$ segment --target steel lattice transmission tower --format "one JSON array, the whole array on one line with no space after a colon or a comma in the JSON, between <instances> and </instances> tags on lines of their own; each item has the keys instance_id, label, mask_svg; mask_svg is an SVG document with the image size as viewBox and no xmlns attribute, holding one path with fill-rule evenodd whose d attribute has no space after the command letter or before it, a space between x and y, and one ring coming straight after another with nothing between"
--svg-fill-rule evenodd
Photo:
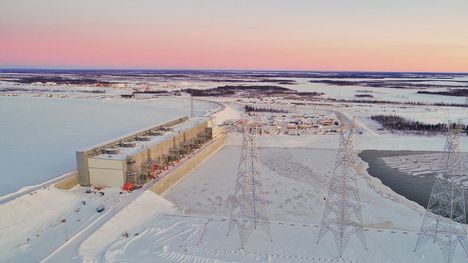
<instances>
[{"instance_id":1,"label":"steel lattice transmission tower","mask_svg":"<svg viewBox=\"0 0 468 263\"><path fill-rule=\"evenodd\" d=\"M466 219L463 180L463 175L466 171L464 165L464 159L460 151L460 143L459 143L461 128L460 124L453 124L449 122L445 148L445 158L444 156L445 172L436 176L432 190L414 251L418 250L429 240L437 243L442 252L446 262L452 262L453 256L459 242L468 256L468 245L467 232L464 226Z\"/></svg>"},{"instance_id":2,"label":"steel lattice transmission tower","mask_svg":"<svg viewBox=\"0 0 468 263\"><path fill-rule=\"evenodd\" d=\"M340 259L342 257L345 249L352 234L356 234L366 249L366 242L362 225L362 219L360 199L358 189L357 177L359 173L359 167L357 153L354 149L354 121L351 127L341 129L340 134L340 142L335 164L330 182L328 195L325 200L325 208L317 241L317 244L329 231L333 234Z\"/></svg>"},{"instance_id":3,"label":"steel lattice transmission tower","mask_svg":"<svg viewBox=\"0 0 468 263\"><path fill-rule=\"evenodd\" d=\"M235 193L230 199L232 206L231 214L227 234L229 235L233 228L237 226L240 238L242 250L244 249L247 242L253 231L258 227L262 228L271 240L270 221L267 216L266 210L268 202L262 196L263 193L261 175L259 171L259 157L256 138L259 131L259 127L255 121L244 121L243 128L243 137L241 154L235 186Z\"/></svg>"}]
</instances>

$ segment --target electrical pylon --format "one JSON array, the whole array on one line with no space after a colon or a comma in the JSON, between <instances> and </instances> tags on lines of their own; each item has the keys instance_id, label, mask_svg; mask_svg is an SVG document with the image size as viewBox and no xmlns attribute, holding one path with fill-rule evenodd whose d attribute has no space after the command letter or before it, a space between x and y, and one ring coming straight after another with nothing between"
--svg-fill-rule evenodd
<instances>
[{"instance_id":1,"label":"electrical pylon","mask_svg":"<svg viewBox=\"0 0 468 263\"><path fill-rule=\"evenodd\" d=\"M262 196L263 193L261 175L259 171L259 157L256 139L259 129L258 124L254 121L244 121L243 126L243 137L241 154L235 186L235 193L230 199L232 206L230 219L227 234L229 235L233 228L237 225L242 249L244 249L247 242L253 231L258 227L262 228L271 240L270 221L267 216L266 209L268 202Z\"/></svg>"},{"instance_id":2,"label":"electrical pylon","mask_svg":"<svg viewBox=\"0 0 468 263\"><path fill-rule=\"evenodd\" d=\"M366 250L366 242L362 225L362 220L361 207L358 186L357 177L359 173L359 169L357 153L354 149L354 120L352 126L340 129L340 142L334 167L328 191L328 195L325 200L325 208L317 241L317 244L329 231L333 234L340 259L342 257L348 242L353 233L360 239Z\"/></svg>"},{"instance_id":3,"label":"electrical pylon","mask_svg":"<svg viewBox=\"0 0 468 263\"><path fill-rule=\"evenodd\" d=\"M464 159L460 152L460 140L461 124L453 124L449 122L445 148L445 154L443 162L445 163L445 170L442 174L436 175L432 190L414 251L418 251L429 239L438 244L441 250L445 260L448 263L452 262L454 253L459 242L468 257L468 245L467 232L464 226L466 222L466 217L463 181L463 176L465 172Z\"/></svg>"}]
</instances>

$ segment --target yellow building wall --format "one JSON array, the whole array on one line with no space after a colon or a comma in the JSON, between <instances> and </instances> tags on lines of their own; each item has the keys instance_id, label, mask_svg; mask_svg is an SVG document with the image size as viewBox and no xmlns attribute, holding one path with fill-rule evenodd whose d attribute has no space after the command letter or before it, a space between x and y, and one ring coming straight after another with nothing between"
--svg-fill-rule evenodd
<instances>
[{"instance_id":1,"label":"yellow building wall","mask_svg":"<svg viewBox=\"0 0 468 263\"><path fill-rule=\"evenodd\" d=\"M89 168L93 168L112 169L118 169L122 170L123 168L123 162L120 160L103 159L93 158L88 158L88 164Z\"/></svg>"},{"instance_id":2,"label":"yellow building wall","mask_svg":"<svg viewBox=\"0 0 468 263\"><path fill-rule=\"evenodd\" d=\"M124 183L124 170L104 169L94 168L90 168L89 171L90 177L90 181L91 185L97 186L118 187L122 187Z\"/></svg>"},{"instance_id":3,"label":"yellow building wall","mask_svg":"<svg viewBox=\"0 0 468 263\"><path fill-rule=\"evenodd\" d=\"M123 160L113 160L105 159L89 158L88 160L90 181L91 185L99 186L118 187L123 186L125 178Z\"/></svg>"}]
</instances>

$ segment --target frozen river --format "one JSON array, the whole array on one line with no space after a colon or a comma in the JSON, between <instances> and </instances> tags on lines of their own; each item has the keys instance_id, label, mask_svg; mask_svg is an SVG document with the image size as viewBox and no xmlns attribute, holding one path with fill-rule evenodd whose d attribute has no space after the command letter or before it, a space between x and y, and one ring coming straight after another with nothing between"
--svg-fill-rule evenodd
<instances>
[{"instance_id":1,"label":"frozen river","mask_svg":"<svg viewBox=\"0 0 468 263\"><path fill-rule=\"evenodd\" d=\"M189 114L190 106L190 101L182 98L160 98L144 101L125 100L73 99L37 98L29 96L0 97L0 182L0 196L14 192L25 186L35 185L75 169L75 151L116 137L172 119ZM201 115L210 110L214 110L219 106L211 103L194 101L195 115Z\"/></svg>"}]
</instances>

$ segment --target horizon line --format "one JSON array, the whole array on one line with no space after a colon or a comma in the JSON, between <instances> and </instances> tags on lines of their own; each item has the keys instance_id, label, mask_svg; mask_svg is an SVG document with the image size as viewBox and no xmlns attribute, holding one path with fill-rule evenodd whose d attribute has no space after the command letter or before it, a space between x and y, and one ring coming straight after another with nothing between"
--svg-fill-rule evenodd
<instances>
[{"instance_id":1,"label":"horizon line","mask_svg":"<svg viewBox=\"0 0 468 263\"><path fill-rule=\"evenodd\" d=\"M29 70L44 71L194 71L192 72L198 71L215 72L213 71L226 72L236 72L234 71L243 72L254 72L252 71L261 72L306 72L329 73L404 73L427 74L468 74L468 72L458 71L398 71L360 70L308 70L300 69L302 70L286 69L206 69L200 68L202 69L170 68L116 68L82 67L84 68L76 67L65 67L61 68L45 67L0 67L0 74L3 70L14 71L25 71Z\"/></svg>"}]
</instances>

